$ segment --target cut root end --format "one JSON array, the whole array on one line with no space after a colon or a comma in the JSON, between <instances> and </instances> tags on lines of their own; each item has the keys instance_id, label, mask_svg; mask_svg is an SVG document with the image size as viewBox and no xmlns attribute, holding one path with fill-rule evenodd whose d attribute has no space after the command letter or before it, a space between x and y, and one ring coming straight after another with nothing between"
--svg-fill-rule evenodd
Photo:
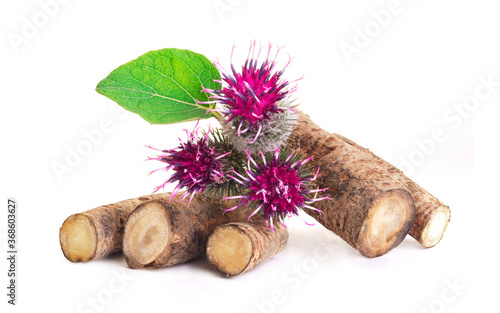
<instances>
[{"instance_id":1,"label":"cut root end","mask_svg":"<svg viewBox=\"0 0 500 313\"><path fill-rule=\"evenodd\" d=\"M368 217L363 226L360 235L361 237L359 251L364 255L368 257L376 257L384 254L401 243L415 219L415 209L413 200L407 192L400 190L393 190L383 194L380 198L374 201Z\"/></svg>"},{"instance_id":2,"label":"cut root end","mask_svg":"<svg viewBox=\"0 0 500 313\"><path fill-rule=\"evenodd\" d=\"M421 237L419 241L424 247L429 248L435 246L442 238L447 226L450 219L450 211L448 207L444 206L440 206L440 207L433 211L432 215L430 216L427 224L423 230Z\"/></svg>"},{"instance_id":3,"label":"cut root end","mask_svg":"<svg viewBox=\"0 0 500 313\"><path fill-rule=\"evenodd\" d=\"M248 235L237 226L229 225L217 227L209 238L207 245L207 256L210 263L214 266L217 271L225 276L233 276L241 274L247 267L252 256L253 246L252 242Z\"/></svg>"},{"instance_id":4,"label":"cut root end","mask_svg":"<svg viewBox=\"0 0 500 313\"><path fill-rule=\"evenodd\" d=\"M90 261L95 257L97 245L97 239L96 230L94 224L89 217L81 214L74 214L67 218L60 229L60 243L64 254L67 259L72 262L86 262Z\"/></svg>"},{"instance_id":5,"label":"cut root end","mask_svg":"<svg viewBox=\"0 0 500 313\"><path fill-rule=\"evenodd\" d=\"M163 251L168 245L170 225L170 217L161 203L153 201L143 205L131 213L126 224L123 246L124 251L127 257L127 263L132 268L138 268L146 266L154 261Z\"/></svg>"}]
</instances>

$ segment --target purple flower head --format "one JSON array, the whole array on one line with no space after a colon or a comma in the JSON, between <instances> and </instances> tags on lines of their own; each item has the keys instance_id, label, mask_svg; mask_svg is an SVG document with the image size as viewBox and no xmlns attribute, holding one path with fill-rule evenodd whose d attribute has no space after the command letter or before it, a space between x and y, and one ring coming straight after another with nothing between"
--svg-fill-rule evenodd
<instances>
[{"instance_id":1,"label":"purple flower head","mask_svg":"<svg viewBox=\"0 0 500 313\"><path fill-rule=\"evenodd\" d=\"M284 218L298 215L298 211L305 208L321 212L321 211L311 206L312 203L320 200L329 199L328 197L318 198L315 195L319 192L325 191L327 189L310 189L312 183L316 178L319 172L319 168L314 176L310 170L304 166L312 157L302 160L293 153L281 152L277 149L274 153L259 153L263 161L258 164L247 152L248 160L248 164L245 170L245 176L233 170L234 175L226 175L248 189L248 192L244 195L223 198L226 199L241 199L239 204L225 211L230 211L242 206L251 205L255 207L255 211L249 216L249 219L256 214L260 212L263 216L268 226L273 230L273 219L277 219L286 227L284 223Z\"/></svg>"},{"instance_id":2,"label":"purple flower head","mask_svg":"<svg viewBox=\"0 0 500 313\"><path fill-rule=\"evenodd\" d=\"M211 99L222 107L213 110L220 112L224 117L222 122L225 132L239 149L244 150L248 148L254 152L261 151L272 151L286 141L296 123L297 116L290 95L296 90L296 86L289 88L291 83L283 78L283 74L291 61L291 57L281 70L276 70L276 60L281 48L278 48L272 61L270 57L274 45L269 44L264 61L258 65L259 59L264 50L261 45L257 51L255 40L251 45L246 62L238 73L232 63L234 48L231 57L231 72L225 71L218 61L214 63L221 72L223 86L221 90L203 89L203 91L209 93Z\"/></svg>"},{"instance_id":3,"label":"purple flower head","mask_svg":"<svg viewBox=\"0 0 500 313\"><path fill-rule=\"evenodd\" d=\"M155 192L162 188L168 183L178 183L172 193L171 200L182 189L187 189L181 199L183 200L191 193L191 200L195 194L204 191L208 186L220 184L227 180L224 174L225 166L222 159L231 152L221 152L212 145L209 136L210 130L204 135L198 138L198 123L192 131L184 130L187 135L187 140L185 143L179 138L181 142L179 146L173 149L165 150L158 150L164 153L155 158L149 158L149 160L157 160L168 164L165 168L161 168L150 173L160 170L172 170L173 174L161 185L156 187Z\"/></svg>"}]
</instances>

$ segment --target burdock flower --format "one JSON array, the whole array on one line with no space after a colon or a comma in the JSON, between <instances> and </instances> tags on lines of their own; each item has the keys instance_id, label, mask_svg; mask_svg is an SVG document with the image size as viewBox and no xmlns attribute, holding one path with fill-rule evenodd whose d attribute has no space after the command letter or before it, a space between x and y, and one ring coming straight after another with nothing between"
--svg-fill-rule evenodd
<instances>
[{"instance_id":1,"label":"burdock flower","mask_svg":"<svg viewBox=\"0 0 500 313\"><path fill-rule=\"evenodd\" d=\"M319 172L319 167L314 176L312 171L304 166L312 157L301 160L299 156L294 155L294 153L280 152L277 148L274 153L259 153L263 160L258 163L247 152L248 162L247 167L244 169L246 176L241 174L234 170L227 176L247 188L248 192L244 195L228 197L223 199L241 199L237 205L225 211L230 211L243 206L250 205L255 207L255 211L249 216L249 219L256 214L260 212L263 216L268 226L273 230L273 219L278 219L285 227L284 218L298 215L298 210L307 209L323 212L310 205L314 202L322 200L329 199L328 197L316 198L318 192L324 191L327 189L310 189Z\"/></svg>"},{"instance_id":2,"label":"burdock flower","mask_svg":"<svg viewBox=\"0 0 500 313\"><path fill-rule=\"evenodd\" d=\"M203 91L209 93L212 100L208 103L217 103L220 107L213 110L219 112L223 117L221 121L224 131L236 147L243 151L248 149L254 153L261 151L272 151L285 144L297 122L298 115L295 111L291 94L296 90L296 86L290 88L290 83L283 78L283 74L290 63L291 58L281 70L276 70L276 60L280 50L279 46L272 61L270 57L273 46L269 44L266 57L262 63L258 64L262 49L262 45L257 52L255 40L251 45L247 59L242 67L241 72L237 72L232 62L234 46L231 55L231 72L226 72L219 62L214 62L222 75L222 81L218 81L223 85L222 90L203 89Z\"/></svg>"},{"instance_id":3,"label":"burdock flower","mask_svg":"<svg viewBox=\"0 0 500 313\"><path fill-rule=\"evenodd\" d=\"M165 187L166 183L177 183L172 193L171 200L181 189L187 189L181 199L183 200L190 194L192 199L195 194L204 191L210 186L215 186L219 184L223 184L227 180L224 173L226 167L223 161L224 157L232 152L221 151L215 147L209 136L210 130L204 135L199 137L197 124L192 132L185 130L188 140L184 142L179 138L181 142L179 146L173 149L165 150L157 150L165 153L154 158L150 158L147 160L157 160L168 164L165 168L161 168L150 173L162 170L168 171L172 169L173 173L162 185L156 187L155 192Z\"/></svg>"}]
</instances>

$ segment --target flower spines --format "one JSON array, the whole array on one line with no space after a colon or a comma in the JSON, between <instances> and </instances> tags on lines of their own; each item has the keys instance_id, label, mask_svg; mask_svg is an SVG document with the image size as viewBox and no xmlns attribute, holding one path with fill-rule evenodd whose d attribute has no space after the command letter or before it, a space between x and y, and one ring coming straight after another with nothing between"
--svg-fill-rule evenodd
<instances>
[{"instance_id":1,"label":"flower spines","mask_svg":"<svg viewBox=\"0 0 500 313\"><path fill-rule=\"evenodd\" d=\"M270 115L281 112L283 109L277 106L277 102L285 98L288 91L284 89L288 84L288 82L280 80L283 71L272 73L275 63L269 60L269 56L272 46L269 46L268 54L265 60L259 68L257 64L261 49L259 49L259 55L254 60L255 46L255 41L251 46L252 58L246 61L241 73L237 73L232 63L231 68L233 76L231 78L223 72L223 80L229 85L223 88L222 92L226 97L230 99L227 103L231 108L231 113L227 114L229 123L235 116L240 116L242 122L247 121L254 127L258 126L264 120L270 118Z\"/></svg>"},{"instance_id":2,"label":"flower spines","mask_svg":"<svg viewBox=\"0 0 500 313\"><path fill-rule=\"evenodd\" d=\"M219 154L231 152L225 156L221 163L221 170L225 175L226 179L222 182L218 184L213 184L206 187L205 194L208 196L215 199L220 199L224 197L240 194L242 193L241 185L231 179L227 179L227 173L231 172L233 168L239 171L244 169L245 153L234 148L234 147L227 137L219 128L210 132L209 138L210 144L215 150L214 151Z\"/></svg>"},{"instance_id":3,"label":"flower spines","mask_svg":"<svg viewBox=\"0 0 500 313\"><path fill-rule=\"evenodd\" d=\"M231 56L231 72L226 72L219 62L215 62L222 75L221 83L225 86L220 90L202 89L209 94L214 103L220 104L223 108L213 109L224 115L223 123L225 132L233 141L238 142L237 137L241 137L237 146L247 146L254 152L272 146L269 152L286 141L289 135L286 131L288 128L281 129L277 121L284 119L280 116L286 113L287 121L293 122L296 118L290 118L291 113L295 113L291 104L290 93L294 92L297 87L289 88L290 83L282 78L283 73L292 60L290 58L284 69L275 72L276 60L281 48L278 47L274 60L269 60L273 45L269 45L266 58L259 67L258 60L262 51L262 45L255 57L256 45L255 40L251 45L247 59L242 67L241 72L237 72L232 62L234 47ZM271 133L281 136L283 140L274 140L270 143L267 137ZM264 143L258 147L251 147L258 140ZM244 151L248 147L241 147Z\"/></svg>"},{"instance_id":4,"label":"flower spines","mask_svg":"<svg viewBox=\"0 0 500 313\"><path fill-rule=\"evenodd\" d=\"M177 183L172 194L171 199L173 199L180 190L185 189L186 191L181 199L185 199L189 194L192 198L197 193L205 191L208 186L213 186L221 184L227 181L225 174L224 158L232 152L228 151L221 151L212 144L209 137L210 129L205 135L198 137L197 125L193 131L185 130L187 135L187 141L184 142L179 138L181 142L179 146L173 149L165 150L161 150L164 154L148 160L157 160L166 163L166 167L158 170L173 170L173 174L161 185L156 187L155 192L165 187L166 183Z\"/></svg>"},{"instance_id":5,"label":"flower spines","mask_svg":"<svg viewBox=\"0 0 500 313\"><path fill-rule=\"evenodd\" d=\"M314 176L308 167L304 166L312 157L303 160L292 152L284 151L280 152L278 149L273 153L260 153L261 161L257 163L248 152L248 161L244 173L240 173L234 170L228 177L236 181L247 189L247 193L243 195L231 197L227 197L224 199L240 199L239 204L227 210L233 210L239 207L250 205L255 208L249 219L256 214L261 213L269 227L273 230L273 220L279 220L285 227L284 218L299 214L299 210L306 209L310 209L322 212L310 205L314 202L327 199L328 197L316 198L317 193L327 190L325 189L311 189L312 183L317 177L319 169Z\"/></svg>"}]
</instances>

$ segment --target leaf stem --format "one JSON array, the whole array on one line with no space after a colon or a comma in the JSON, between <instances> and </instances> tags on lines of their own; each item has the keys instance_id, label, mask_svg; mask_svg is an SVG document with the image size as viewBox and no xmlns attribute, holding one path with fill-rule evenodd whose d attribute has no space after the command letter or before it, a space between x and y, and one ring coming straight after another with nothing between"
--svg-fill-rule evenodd
<instances>
[{"instance_id":1,"label":"leaf stem","mask_svg":"<svg viewBox=\"0 0 500 313\"><path fill-rule=\"evenodd\" d=\"M222 122L222 116L219 112L215 111L213 111L211 112L214 117L220 122Z\"/></svg>"}]
</instances>

